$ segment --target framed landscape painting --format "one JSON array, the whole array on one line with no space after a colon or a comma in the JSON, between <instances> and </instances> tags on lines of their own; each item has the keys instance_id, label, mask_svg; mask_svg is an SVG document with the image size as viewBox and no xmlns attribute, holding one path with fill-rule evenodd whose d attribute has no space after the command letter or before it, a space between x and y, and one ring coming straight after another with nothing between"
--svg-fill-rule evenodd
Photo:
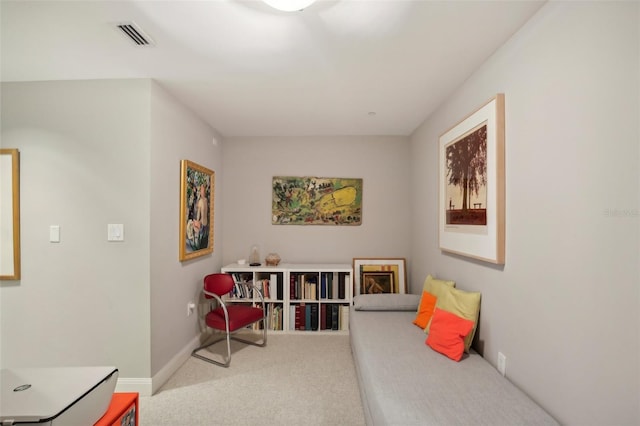
<instances>
[{"instance_id":1,"label":"framed landscape painting","mask_svg":"<svg viewBox=\"0 0 640 426\"><path fill-rule=\"evenodd\" d=\"M439 244L441 250L497 264L505 264L505 213L504 94L498 94L483 106L441 136L439 142Z\"/></svg>"},{"instance_id":2,"label":"framed landscape painting","mask_svg":"<svg viewBox=\"0 0 640 426\"><path fill-rule=\"evenodd\" d=\"M354 295L365 294L393 293L402 294L406 293L406 262L404 258L353 258L353 271Z\"/></svg>"},{"instance_id":3,"label":"framed landscape painting","mask_svg":"<svg viewBox=\"0 0 640 426\"><path fill-rule=\"evenodd\" d=\"M362 225L362 179L354 178L333 178L276 176L272 180L272 225Z\"/></svg>"},{"instance_id":4,"label":"framed landscape painting","mask_svg":"<svg viewBox=\"0 0 640 426\"><path fill-rule=\"evenodd\" d=\"M180 198L180 226L179 249L179 260L183 261L208 254L213 252L214 232L213 233L214 191L215 187L214 182L215 175L213 171L188 160L181 160Z\"/></svg>"}]
</instances>

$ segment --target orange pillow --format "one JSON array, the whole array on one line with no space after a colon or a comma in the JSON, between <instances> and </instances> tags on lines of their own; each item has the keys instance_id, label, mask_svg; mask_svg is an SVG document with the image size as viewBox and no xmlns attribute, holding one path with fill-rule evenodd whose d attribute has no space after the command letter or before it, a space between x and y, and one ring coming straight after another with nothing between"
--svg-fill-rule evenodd
<instances>
[{"instance_id":1,"label":"orange pillow","mask_svg":"<svg viewBox=\"0 0 640 426\"><path fill-rule=\"evenodd\" d=\"M434 350L456 361L460 361L465 349L465 337L471 332L474 327L474 322L460 317L450 312L437 308L435 308L431 322L430 331L425 343Z\"/></svg>"},{"instance_id":2,"label":"orange pillow","mask_svg":"<svg viewBox=\"0 0 640 426\"><path fill-rule=\"evenodd\" d=\"M424 290L423 292L420 303L416 317L412 323L416 325L424 330L432 317L435 307L437 299L434 295Z\"/></svg>"}]
</instances>

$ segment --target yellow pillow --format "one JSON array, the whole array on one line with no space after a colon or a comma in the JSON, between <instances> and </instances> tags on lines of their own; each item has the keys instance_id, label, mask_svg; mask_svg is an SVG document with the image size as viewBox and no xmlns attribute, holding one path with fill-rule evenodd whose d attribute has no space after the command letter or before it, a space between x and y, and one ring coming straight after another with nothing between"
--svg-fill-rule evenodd
<instances>
[{"instance_id":1,"label":"yellow pillow","mask_svg":"<svg viewBox=\"0 0 640 426\"><path fill-rule=\"evenodd\" d=\"M447 311L473 322L474 326L472 330L465 338L465 352L468 352L474 337L477 325L479 314L481 297L481 293L477 292L468 292L455 288L449 287L447 291L437 298L436 308ZM425 330L428 334L429 330L429 326Z\"/></svg>"},{"instance_id":2,"label":"yellow pillow","mask_svg":"<svg viewBox=\"0 0 640 426\"><path fill-rule=\"evenodd\" d=\"M431 275L428 275L424 283L423 287L423 291L429 292L437 298L438 298L443 294L450 288L455 287L455 282L447 280L441 280L433 278Z\"/></svg>"}]
</instances>

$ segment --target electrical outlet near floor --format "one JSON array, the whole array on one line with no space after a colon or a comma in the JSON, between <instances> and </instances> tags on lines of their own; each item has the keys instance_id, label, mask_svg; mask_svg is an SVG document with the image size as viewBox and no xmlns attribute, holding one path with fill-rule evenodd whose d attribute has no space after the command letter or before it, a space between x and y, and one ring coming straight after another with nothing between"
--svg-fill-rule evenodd
<instances>
[{"instance_id":1,"label":"electrical outlet near floor","mask_svg":"<svg viewBox=\"0 0 640 426\"><path fill-rule=\"evenodd\" d=\"M498 352L497 365L497 369L504 377L506 374L506 357L502 352Z\"/></svg>"},{"instance_id":2,"label":"electrical outlet near floor","mask_svg":"<svg viewBox=\"0 0 640 426\"><path fill-rule=\"evenodd\" d=\"M189 301L187 307L187 317L191 316L193 313L195 309L195 305L193 301Z\"/></svg>"}]
</instances>

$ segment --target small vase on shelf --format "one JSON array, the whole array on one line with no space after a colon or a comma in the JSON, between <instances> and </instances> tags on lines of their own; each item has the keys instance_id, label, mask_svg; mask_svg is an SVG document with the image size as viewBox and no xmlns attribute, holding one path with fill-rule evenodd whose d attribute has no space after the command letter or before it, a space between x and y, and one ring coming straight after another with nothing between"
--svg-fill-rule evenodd
<instances>
[{"instance_id":1,"label":"small vase on shelf","mask_svg":"<svg viewBox=\"0 0 640 426\"><path fill-rule=\"evenodd\" d=\"M255 246L252 246L250 254L249 261L250 266L259 266L261 265L260 260L260 251L258 245L253 245Z\"/></svg>"},{"instance_id":2,"label":"small vase on shelf","mask_svg":"<svg viewBox=\"0 0 640 426\"><path fill-rule=\"evenodd\" d=\"M276 266L280 263L281 259L279 255L276 253L270 253L265 257L265 262L267 266Z\"/></svg>"}]
</instances>

